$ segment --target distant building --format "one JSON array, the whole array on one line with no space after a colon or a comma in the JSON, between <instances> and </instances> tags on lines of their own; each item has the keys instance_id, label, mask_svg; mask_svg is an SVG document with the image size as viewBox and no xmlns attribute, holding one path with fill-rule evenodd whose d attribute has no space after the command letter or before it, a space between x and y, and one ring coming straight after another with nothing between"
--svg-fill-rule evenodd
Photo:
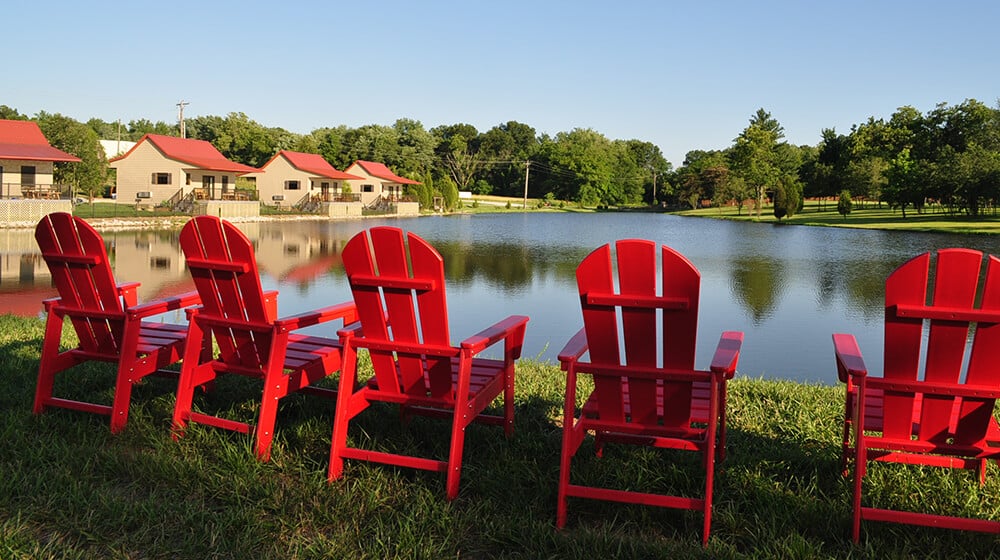
<instances>
[{"instance_id":1,"label":"distant building","mask_svg":"<svg viewBox=\"0 0 1000 560\"><path fill-rule=\"evenodd\" d=\"M350 180L352 192L360 193L362 202L366 207L376 203L381 199L396 202L401 198L403 185L418 184L421 182L398 176L388 169L384 164L370 161L357 160L344 171L362 178L358 180Z\"/></svg>"},{"instance_id":2,"label":"distant building","mask_svg":"<svg viewBox=\"0 0 1000 560\"><path fill-rule=\"evenodd\" d=\"M115 158L125 153L133 147L137 143L133 141L117 140L99 140L101 146L107 159Z\"/></svg>"},{"instance_id":3,"label":"distant building","mask_svg":"<svg viewBox=\"0 0 1000 560\"><path fill-rule=\"evenodd\" d=\"M53 183L54 163L59 162L81 162L80 158L51 146L36 122L15 120L0 120L0 198L24 198L55 199L72 196L71 193Z\"/></svg>"},{"instance_id":4,"label":"distant building","mask_svg":"<svg viewBox=\"0 0 1000 560\"><path fill-rule=\"evenodd\" d=\"M344 196L343 188L348 180L364 180L362 177L337 170L320 155L282 150L264 164L258 172L250 173L245 176L255 180L259 198L262 204L287 206L308 202L351 202L356 197Z\"/></svg>"},{"instance_id":5,"label":"distant building","mask_svg":"<svg viewBox=\"0 0 1000 560\"><path fill-rule=\"evenodd\" d=\"M152 134L146 134L130 149L124 154L109 160L109 166L117 170L117 198L119 202L153 205L166 201L179 201L187 196L197 200L236 200L235 177L259 171L259 169L229 160L207 141Z\"/></svg>"}]
</instances>

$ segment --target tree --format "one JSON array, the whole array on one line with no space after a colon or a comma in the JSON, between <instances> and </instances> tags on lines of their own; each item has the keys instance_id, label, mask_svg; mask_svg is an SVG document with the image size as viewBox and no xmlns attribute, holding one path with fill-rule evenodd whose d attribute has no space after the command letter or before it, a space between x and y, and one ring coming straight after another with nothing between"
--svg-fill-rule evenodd
<instances>
[{"instance_id":1,"label":"tree","mask_svg":"<svg viewBox=\"0 0 1000 560\"><path fill-rule=\"evenodd\" d=\"M755 197L755 207L759 219L766 192L776 186L783 172L777 165L777 151L780 139L784 137L782 127L770 114L761 108L751 118L748 126L735 140L735 144L731 152L731 168L740 175L753 190Z\"/></svg>"},{"instance_id":2,"label":"tree","mask_svg":"<svg viewBox=\"0 0 1000 560\"><path fill-rule=\"evenodd\" d=\"M78 157L83 161L77 162L65 162L56 164L53 179L55 183L73 186L73 194L80 193L85 195L92 201L102 193L107 174L107 163L97 133L88 126L63 115L40 112L36 117L39 126L52 146Z\"/></svg>"},{"instance_id":3,"label":"tree","mask_svg":"<svg viewBox=\"0 0 1000 560\"><path fill-rule=\"evenodd\" d=\"M20 114L17 110L6 105L0 104L0 119L9 120L29 120L29 118L25 115Z\"/></svg>"},{"instance_id":4,"label":"tree","mask_svg":"<svg viewBox=\"0 0 1000 560\"><path fill-rule=\"evenodd\" d=\"M475 181L476 175L482 165L481 158L479 154L479 134L474 126L467 124L456 124L434 128L430 131L437 139L437 146L435 151L448 175L457 186L458 190L469 190L469 186Z\"/></svg>"},{"instance_id":5,"label":"tree","mask_svg":"<svg viewBox=\"0 0 1000 560\"><path fill-rule=\"evenodd\" d=\"M458 207L459 199L459 191L455 183L450 178L446 177L440 181L440 189L442 194L444 205L447 210L453 210Z\"/></svg>"},{"instance_id":6,"label":"tree","mask_svg":"<svg viewBox=\"0 0 1000 560\"><path fill-rule=\"evenodd\" d=\"M849 191L845 189L841 191L838 199L837 210L844 218L846 221L847 215L851 213L853 205Z\"/></svg>"}]
</instances>

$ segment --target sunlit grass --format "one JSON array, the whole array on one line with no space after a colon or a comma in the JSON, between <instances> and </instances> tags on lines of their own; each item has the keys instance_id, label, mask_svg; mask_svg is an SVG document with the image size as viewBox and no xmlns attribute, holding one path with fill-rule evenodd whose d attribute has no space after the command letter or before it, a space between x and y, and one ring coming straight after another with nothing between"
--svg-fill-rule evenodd
<instances>
[{"instance_id":1,"label":"sunlit grass","mask_svg":"<svg viewBox=\"0 0 1000 560\"><path fill-rule=\"evenodd\" d=\"M315 397L290 397L280 408L272 462L263 464L254 460L249 437L194 424L177 443L168 436L175 384L168 379L151 379L136 389L128 427L120 436L110 435L106 418L61 409L32 417L30 410L43 330L40 320L0 317L0 363L5 385L0 398L0 558L846 558L990 556L997 538L983 535L871 523L864 525L862 546L850 542L850 483L839 474L839 435L843 388L738 377L730 386L728 458L717 470L713 535L707 551L700 548L700 514L571 499L568 528L554 529L564 374L553 364L524 360L518 366L515 438L507 441L496 427L473 425L468 431L460 496L453 502L445 501L443 475L349 461L344 478L329 485L325 480L334 403ZM971 473L881 465L872 469L865 501L869 503L1000 518L1000 470L991 464L987 485L980 489ZM684 454L610 445L604 458L593 457L586 442L575 460L575 476L639 487L669 488L696 494L703 481L696 460ZM448 425L419 417L404 427L392 406L373 406L352 425L352 435L366 447L416 450L428 455L446 454ZM59 394L109 402L113 370L108 365L87 366L57 385ZM223 384L203 403L231 415L252 415L260 385L249 381Z\"/></svg>"},{"instance_id":2,"label":"sunlit grass","mask_svg":"<svg viewBox=\"0 0 1000 560\"><path fill-rule=\"evenodd\" d=\"M906 231L927 231L964 234L1000 234L1000 216L988 213L974 219L961 213L948 213L946 208L935 206L929 207L920 214L908 208L904 219L902 212L868 202L864 208L856 208L845 217L837 213L836 202L826 202L820 207L814 200L806 203L803 211L789 218L783 218L779 223L795 225L806 225ZM751 206L744 206L741 211L735 205L676 212L677 215L707 217L744 221L758 221L765 223L778 223L770 206L765 206L762 210L759 220Z\"/></svg>"}]
</instances>

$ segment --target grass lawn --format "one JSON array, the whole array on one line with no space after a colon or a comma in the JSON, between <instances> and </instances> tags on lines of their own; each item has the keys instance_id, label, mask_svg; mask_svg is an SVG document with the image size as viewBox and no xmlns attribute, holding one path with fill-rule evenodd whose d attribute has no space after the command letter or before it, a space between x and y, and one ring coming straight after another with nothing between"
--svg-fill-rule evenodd
<instances>
[{"instance_id":1,"label":"grass lawn","mask_svg":"<svg viewBox=\"0 0 1000 560\"><path fill-rule=\"evenodd\" d=\"M885 206L879 208L873 203L867 203L864 209L855 208L846 218L836 211L836 202L826 201L821 208L815 201L808 201L801 212L790 218L784 218L780 222L788 224L891 230L971 234L1000 234L1000 216L987 215L977 218L972 218L963 214L948 214L940 207L932 207L920 214L908 209L905 219L899 210L891 210ZM746 206L740 211L734 206L678 211L676 215L708 217L744 221L758 221L751 207ZM773 214L773 207L764 206L759 222L779 222Z\"/></svg>"},{"instance_id":2,"label":"grass lawn","mask_svg":"<svg viewBox=\"0 0 1000 560\"><path fill-rule=\"evenodd\" d=\"M177 443L168 436L175 381L153 378L136 389L128 429L112 437L105 417L57 409L36 417L30 413L43 330L42 321L0 314L0 357L5 389L0 395L0 558L587 558L878 558L991 556L998 542L991 536L866 522L861 546L855 547L849 537L850 483L839 475L838 444L843 388L737 378L731 385L729 457L717 470L713 532L708 549L701 549L699 513L571 499L567 529L554 529L563 375L554 365L522 361L518 367L516 434L508 441L496 427L474 426L468 431L460 497L452 503L444 499L444 475L349 461L344 478L329 485L326 480L333 403L314 397L291 397L281 406L272 461L264 465L253 459L249 437L195 424ZM891 466L871 469L870 502L1000 519L1000 469L990 464L987 486L979 488L972 473ZM573 474L634 487L670 489L696 496L702 480L696 460L688 454L611 446L601 460L581 449ZM417 418L403 428L393 407L377 406L361 417L352 437L376 438L373 445L445 455L448 427L440 421ZM220 385L196 403L251 420L260 386L242 379ZM57 394L110 402L113 371L108 365L82 366L76 375L57 384Z\"/></svg>"}]
</instances>

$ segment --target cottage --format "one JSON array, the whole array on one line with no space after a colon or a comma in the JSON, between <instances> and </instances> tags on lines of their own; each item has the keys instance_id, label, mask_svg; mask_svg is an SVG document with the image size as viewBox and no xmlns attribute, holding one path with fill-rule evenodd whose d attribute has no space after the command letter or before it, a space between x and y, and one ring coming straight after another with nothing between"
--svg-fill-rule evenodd
<instances>
[{"instance_id":1,"label":"cottage","mask_svg":"<svg viewBox=\"0 0 1000 560\"><path fill-rule=\"evenodd\" d=\"M0 120L0 198L50 199L71 198L72 193L65 187L54 184L53 175L55 162L81 162L80 158L52 147L37 124L32 121L8 120Z\"/></svg>"},{"instance_id":2,"label":"cottage","mask_svg":"<svg viewBox=\"0 0 1000 560\"><path fill-rule=\"evenodd\" d=\"M384 200L393 203L400 201L403 185L421 184L419 182L396 175L381 163L358 160L347 168L345 172L362 177L361 180L350 180L352 191L361 194L361 201L365 207L375 206Z\"/></svg>"},{"instance_id":3,"label":"cottage","mask_svg":"<svg viewBox=\"0 0 1000 560\"><path fill-rule=\"evenodd\" d=\"M361 181L365 178L336 170L321 155L282 150L261 167L259 172L247 174L247 178L254 178L261 203L272 205L297 205L309 202L357 202L359 197L344 192L345 181L354 180Z\"/></svg>"},{"instance_id":4,"label":"cottage","mask_svg":"<svg viewBox=\"0 0 1000 560\"><path fill-rule=\"evenodd\" d=\"M236 200L244 197L235 191L235 177L259 171L259 169L229 160L207 141L152 134L146 134L126 154L110 159L109 166L117 170L117 198L119 202L153 206L165 202L178 203L186 199L197 201Z\"/></svg>"}]
</instances>

